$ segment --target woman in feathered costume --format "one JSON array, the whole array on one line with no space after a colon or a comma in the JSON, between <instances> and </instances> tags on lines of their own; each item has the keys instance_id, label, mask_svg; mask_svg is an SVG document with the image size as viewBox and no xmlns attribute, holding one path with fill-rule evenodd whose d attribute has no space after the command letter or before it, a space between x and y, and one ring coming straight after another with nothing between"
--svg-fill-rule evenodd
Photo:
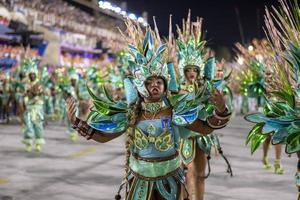
<instances>
[{"instance_id":1,"label":"woman in feathered costume","mask_svg":"<svg viewBox=\"0 0 300 200\"><path fill-rule=\"evenodd\" d=\"M266 91L266 86L265 79L268 73L270 75L270 70L274 63L274 59L275 53L266 39L261 40L263 41L253 40L252 44L247 48L238 43L236 46L240 52L239 58L244 58L244 63L241 67L242 69L238 77L241 86L240 90L243 95L248 98L252 98L256 101L256 105L258 109L262 109L265 103L264 97L268 91ZM275 148L274 174L283 174L284 170L281 163L282 145L278 143ZM273 169L269 162L268 155L269 147L271 139L270 135L263 143L263 156L262 158L263 168L267 170Z\"/></svg>"},{"instance_id":2,"label":"woman in feathered costume","mask_svg":"<svg viewBox=\"0 0 300 200\"><path fill-rule=\"evenodd\" d=\"M259 108L263 107L263 93L265 92L264 85L264 77L263 79L265 69L265 65L272 59L271 56L272 52L270 52L269 43L265 40L259 41L255 39L251 43L248 48L238 42L236 45L238 57L237 55L237 62L239 65L238 72L239 70L239 74L236 79L239 80L240 86L240 91L244 98L243 107L243 113L247 113L249 110L249 105L253 109L253 105L249 104L248 100L253 99L255 104L253 104Z\"/></svg>"},{"instance_id":3,"label":"woman in feathered costume","mask_svg":"<svg viewBox=\"0 0 300 200\"><path fill-rule=\"evenodd\" d=\"M104 97L98 98L90 92L93 99L94 107L90 115L88 122L83 121L75 117L76 109L76 104L72 98L67 98L68 115L74 127L81 135L102 143L112 140L126 133L126 173L124 177L124 183L126 186L126 199L131 200L157 200L162 199L175 200L179 199L181 187L184 183L184 175L180 167L181 161L178 153L180 136L189 130L205 134L209 134L216 128L221 128L227 125L228 120L223 117L227 115L222 96L217 96L215 100L218 106L214 115L204 120L199 119L199 114L203 108L201 92L195 93L181 94L170 97L167 94L173 80L170 79L173 68L172 63L167 63L167 46L162 43L157 31L153 32L149 27L145 34L141 27L127 20L129 40L128 52L131 54L132 58L129 62L132 76L126 84L128 87L124 89L131 98L127 98L130 104L121 101L115 102L106 92ZM119 192L114 199L122 199Z\"/></svg>"},{"instance_id":4,"label":"woman in feathered costume","mask_svg":"<svg viewBox=\"0 0 300 200\"><path fill-rule=\"evenodd\" d=\"M217 102L213 102L216 96L223 96L216 87L217 85L220 89L224 86L227 92L231 90L223 84L224 80L214 80L216 64L215 60L212 56L205 60L206 41L203 40L202 29L202 19L198 18L196 22L191 22L191 14L190 10L187 19L188 20L183 20L183 28L181 29L177 26L178 37L176 41L178 60L177 68L178 68L180 87L180 93L185 94L192 94L202 90L203 106L204 106L199 117L204 121L213 114L214 106ZM187 183L189 194L198 200L202 200L204 196L204 188L205 178L209 177L210 169L209 161L212 147L217 149L221 154L228 164L228 169L232 174L231 168L227 160L223 155L217 135L207 135L189 130L188 135L186 131L182 136L183 139L181 143L180 152L184 165L187 167ZM228 115L222 116L229 121L230 115L227 109ZM209 167L209 171L207 175L205 174L207 162ZM226 110L225 103L223 106L222 110Z\"/></svg>"},{"instance_id":5,"label":"woman in feathered costume","mask_svg":"<svg viewBox=\"0 0 300 200\"><path fill-rule=\"evenodd\" d=\"M280 11L274 8L272 13L267 9L265 19L268 38L272 45L272 48L275 53L274 58L274 64L272 68L273 74L269 73L265 79L267 86L266 104L262 113L258 113L247 115L245 119L256 124L250 132L247 138L247 143L251 143L251 150L252 154L271 134L271 140L272 144L285 144L286 148L286 153L290 154L295 153L300 157L300 111L299 107L300 103L300 94L299 87L300 83L299 79L300 65L300 9L296 0L294 3L288 3L284 0L280 0L281 7ZM300 160L298 160L298 171L296 174L296 183L299 190L300 188ZM300 197L300 192L299 194L298 200Z\"/></svg>"},{"instance_id":6,"label":"woman in feathered costume","mask_svg":"<svg viewBox=\"0 0 300 200\"><path fill-rule=\"evenodd\" d=\"M44 100L44 90L42 85L37 75L38 73L37 64L38 66L38 61L34 59L25 59L23 62L23 69L27 72L29 77L29 81L26 87L26 91L24 99L25 105L25 111L23 115L24 121L24 138L23 142L25 145L25 150L31 153L33 144L35 141L35 147L36 151L40 152L42 146L45 142L44 137L44 106L43 108Z\"/></svg>"}]
</instances>

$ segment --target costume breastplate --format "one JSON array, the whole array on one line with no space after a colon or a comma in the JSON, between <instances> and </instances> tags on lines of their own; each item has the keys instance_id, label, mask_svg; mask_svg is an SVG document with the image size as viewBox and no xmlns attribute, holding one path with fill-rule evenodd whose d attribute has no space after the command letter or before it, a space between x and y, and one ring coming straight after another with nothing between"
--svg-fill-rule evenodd
<instances>
[{"instance_id":1,"label":"costume breastplate","mask_svg":"<svg viewBox=\"0 0 300 200\"><path fill-rule=\"evenodd\" d=\"M161 118L163 119L145 120L141 121L138 123L134 133L134 145L135 153L142 157L159 157L162 155L168 156L173 154L176 152L175 148L176 138L174 130L175 127L171 126L171 118Z\"/></svg>"},{"instance_id":2,"label":"costume breastplate","mask_svg":"<svg viewBox=\"0 0 300 200\"><path fill-rule=\"evenodd\" d=\"M181 90L185 91L186 92L194 92L195 90L195 86L193 85L181 85Z\"/></svg>"}]
</instances>

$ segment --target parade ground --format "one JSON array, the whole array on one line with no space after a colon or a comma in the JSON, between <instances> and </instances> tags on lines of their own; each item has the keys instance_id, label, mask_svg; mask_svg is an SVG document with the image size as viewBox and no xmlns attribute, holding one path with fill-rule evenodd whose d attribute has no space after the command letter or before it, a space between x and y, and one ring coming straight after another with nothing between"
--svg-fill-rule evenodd
<instances>
[{"instance_id":1,"label":"parade ground","mask_svg":"<svg viewBox=\"0 0 300 200\"><path fill-rule=\"evenodd\" d=\"M100 144L80 137L75 143L68 138L66 127L58 123L49 123L46 128L45 133L46 142L41 153L34 152L30 153L25 152L22 142L21 125L0 125L0 200L113 200L123 176L124 152L124 136L105 144ZM215 132L220 136L224 152L232 166L234 176L230 177L226 172L226 165L223 159L212 151L211 168L211 174L206 181L206 187L205 200L296 200L297 190L294 183L294 176L296 169L297 156L288 157L284 152L282 161L285 171L284 175L276 175L271 171L262 170L261 158L262 152L261 148L251 156L249 147L245 147L245 140L251 126L240 117L235 117L227 128ZM274 147L271 147L269 154L272 165L274 160Z\"/></svg>"}]
</instances>

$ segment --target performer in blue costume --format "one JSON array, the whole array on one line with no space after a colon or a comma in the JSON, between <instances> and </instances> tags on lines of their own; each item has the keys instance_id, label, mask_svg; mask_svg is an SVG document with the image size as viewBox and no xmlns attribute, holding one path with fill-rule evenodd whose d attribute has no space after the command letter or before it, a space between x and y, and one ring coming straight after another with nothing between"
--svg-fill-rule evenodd
<instances>
[{"instance_id":1,"label":"performer in blue costume","mask_svg":"<svg viewBox=\"0 0 300 200\"><path fill-rule=\"evenodd\" d=\"M172 75L173 67L172 63L167 63L167 46L162 43L157 31L153 32L149 27L145 34L140 26L127 20L129 51L133 59L129 61L132 77L126 80L125 89L127 96L128 103L120 101L116 102L108 95L104 89L105 96L100 98L96 97L90 90L91 97L93 98L94 107L87 122L76 117L76 101L72 98L67 98L68 117L79 134L93 140L103 143L115 139L126 132L126 159L124 183L128 189L126 195L126 200L158 200L162 199L173 200L178 200L180 195L181 188L184 183L184 174L180 167L181 161L179 154L179 143L181 135L188 134L190 130L204 134L210 134L214 129L223 128L228 122L225 104L222 96L216 96L214 100L218 103L213 115L204 121L198 118L204 108L202 96L203 90L196 93L180 94L172 96L168 96L168 90L172 90L177 81L171 79ZM122 199L119 192L114 199Z\"/></svg>"},{"instance_id":2,"label":"performer in blue costume","mask_svg":"<svg viewBox=\"0 0 300 200\"><path fill-rule=\"evenodd\" d=\"M241 72L239 76L240 84L240 90L243 95L248 98L252 98L256 100L258 110L262 109L265 103L264 99L264 95L266 95L266 89L265 77L267 73L268 75L269 66L273 65L274 61L273 61L275 53L271 47L268 41L265 39L259 42L257 39L252 41L253 47L250 52L247 47L240 44L236 44L236 46L242 56L244 60L244 64L241 67ZM274 146L275 153L274 170L274 174L284 174L284 169L281 163L282 148L282 144L278 144ZM268 158L268 154L271 140L271 135L263 142L263 156L262 158L263 168L267 170L273 170Z\"/></svg>"}]
</instances>

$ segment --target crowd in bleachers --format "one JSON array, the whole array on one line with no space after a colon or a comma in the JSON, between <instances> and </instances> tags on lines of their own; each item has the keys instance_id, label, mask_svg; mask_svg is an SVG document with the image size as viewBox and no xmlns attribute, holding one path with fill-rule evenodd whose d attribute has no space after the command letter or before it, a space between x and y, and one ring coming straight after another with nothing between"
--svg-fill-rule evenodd
<instances>
[{"instance_id":1,"label":"crowd in bleachers","mask_svg":"<svg viewBox=\"0 0 300 200\"><path fill-rule=\"evenodd\" d=\"M125 44L122 37L120 36L118 28L124 29L124 24L122 20L105 14L100 14L96 16L93 15L93 12L90 13L82 10L72 5L65 1L61 0L30 0L32 1L14 0L14 4L11 4L11 1L1 0L1 3L12 10L21 12L28 18L28 22L30 25L31 21L34 25L40 25L51 28L55 28L66 32L83 34L91 38L96 38L93 40L101 41L106 48L110 47L114 50L118 50ZM10 5L14 5L11 8Z\"/></svg>"},{"instance_id":2,"label":"crowd in bleachers","mask_svg":"<svg viewBox=\"0 0 300 200\"><path fill-rule=\"evenodd\" d=\"M9 58L14 59L18 62L22 61L21 60L21 56L25 54L25 49L23 47L17 46L7 45L3 44L1 45L0 46L0 60L4 58ZM31 49L27 52L27 56L33 58L38 58L39 56L37 50L33 49Z\"/></svg>"}]
</instances>

